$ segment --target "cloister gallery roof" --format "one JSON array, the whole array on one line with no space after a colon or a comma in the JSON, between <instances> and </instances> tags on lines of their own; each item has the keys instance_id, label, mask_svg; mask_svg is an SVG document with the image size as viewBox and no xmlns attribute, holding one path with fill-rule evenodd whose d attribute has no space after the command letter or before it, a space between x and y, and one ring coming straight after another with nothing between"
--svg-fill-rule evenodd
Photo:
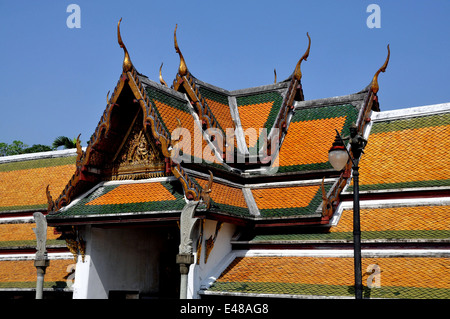
<instances>
[{"instance_id":1,"label":"cloister gallery roof","mask_svg":"<svg viewBox=\"0 0 450 319\"><path fill-rule=\"evenodd\" d=\"M360 162L361 199L393 199L386 204L362 207L362 242L388 241L402 243L409 240L448 243L450 237L449 204L438 199L449 195L450 167L447 151L450 147L450 103L381 113L378 98L378 75L386 70L390 55L363 89L353 94L315 100L305 100L302 84L301 64L308 58L311 38L305 53L293 68L293 73L283 81L254 88L229 91L198 80L188 68L175 37L175 48L181 59L178 72L170 88L160 74L160 83L154 82L137 71L123 42L118 27L119 43L125 54L122 72L96 129L85 148L77 144L77 149L0 158L0 250L33 249L35 241L29 220L33 211L46 212L50 227L97 222L107 223L119 218L131 222L150 221L158 219L177 220L186 201L199 200L198 216L249 226L232 244L235 248L319 243L351 243L351 209L339 207L339 203L351 200L351 168L350 161L342 172L336 172L328 161L328 152L338 130L344 137L354 122L368 143ZM205 293L329 294L348 294L350 276L331 283L306 269L350 267L350 258L284 257L282 264L278 257L237 256ZM400 297L448 297L450 286L447 278L437 286L435 277L448 265L448 258L411 258L408 276L419 282L408 288L400 283ZM31 270L28 278L3 278L1 271L11 269L19 260L1 260L0 287L30 286L35 274ZM387 290L378 291L380 297L398 295L396 274L390 281ZM426 204L398 204L395 200L404 198L438 198ZM393 273L405 260L401 258L383 258ZM48 232L49 242L58 248L58 233ZM265 275L252 274L254 262ZM64 280L62 273L55 273L54 283ZM26 218L28 223L17 225L17 218Z\"/></svg>"}]
</instances>

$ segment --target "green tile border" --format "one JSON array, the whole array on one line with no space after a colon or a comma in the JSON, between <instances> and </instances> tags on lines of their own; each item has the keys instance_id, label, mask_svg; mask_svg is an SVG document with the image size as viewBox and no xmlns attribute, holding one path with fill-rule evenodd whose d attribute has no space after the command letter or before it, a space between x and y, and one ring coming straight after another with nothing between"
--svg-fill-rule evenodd
<instances>
[{"instance_id":1,"label":"green tile border","mask_svg":"<svg viewBox=\"0 0 450 319\"><path fill-rule=\"evenodd\" d=\"M228 100L228 96L226 94L217 92L207 88L203 86L200 86L199 89L200 92L203 97L228 106L229 104Z\"/></svg>"},{"instance_id":2,"label":"green tile border","mask_svg":"<svg viewBox=\"0 0 450 319\"><path fill-rule=\"evenodd\" d=\"M423 116L407 119L388 120L377 122L375 122L371 130L371 135L381 133L399 131L416 129L428 127L441 126L450 125L450 113L446 113L444 114L435 115L427 116Z\"/></svg>"},{"instance_id":3,"label":"green tile border","mask_svg":"<svg viewBox=\"0 0 450 319\"><path fill-rule=\"evenodd\" d=\"M319 206L322 202L322 190L319 184L319 188L307 206L303 207L282 208L270 209L259 209L260 211L261 217L277 217L298 216L305 216L310 215L314 215ZM324 187L326 192L328 192L332 186L332 184L325 184Z\"/></svg>"},{"instance_id":4,"label":"green tile border","mask_svg":"<svg viewBox=\"0 0 450 319\"><path fill-rule=\"evenodd\" d=\"M0 164L0 172L6 172L20 170L24 170L40 168L68 165L75 165L76 159L76 154L72 156L53 158L37 159L12 162Z\"/></svg>"},{"instance_id":5,"label":"green tile border","mask_svg":"<svg viewBox=\"0 0 450 319\"><path fill-rule=\"evenodd\" d=\"M15 212L36 210L40 211L45 210L47 210L48 206L47 202L46 204L30 205L14 206L10 206L0 207L0 212Z\"/></svg>"},{"instance_id":6,"label":"green tile border","mask_svg":"<svg viewBox=\"0 0 450 319\"><path fill-rule=\"evenodd\" d=\"M0 282L0 289L23 289L36 288L36 284L35 280L30 282ZM50 282L44 281L43 285L43 289L44 288L63 289L68 288L67 283L66 281L62 281Z\"/></svg>"},{"instance_id":7,"label":"green tile border","mask_svg":"<svg viewBox=\"0 0 450 319\"><path fill-rule=\"evenodd\" d=\"M443 180L439 180L417 181L410 182L390 183L368 184L359 184L360 191L377 190L393 189L416 188L436 187L445 186L450 186L450 179L445 179Z\"/></svg>"},{"instance_id":8,"label":"green tile border","mask_svg":"<svg viewBox=\"0 0 450 319\"><path fill-rule=\"evenodd\" d=\"M0 241L0 248L19 247L23 248L28 247L36 247L36 240L17 240L13 241ZM63 240L53 239L51 240L47 240L46 243L47 246L58 246L65 247L66 245L65 241ZM30 227L31 229L31 224Z\"/></svg>"},{"instance_id":9,"label":"green tile border","mask_svg":"<svg viewBox=\"0 0 450 319\"><path fill-rule=\"evenodd\" d=\"M361 231L361 240L382 239L390 240L397 239L450 239L450 230L390 230L386 231ZM257 235L249 242L264 241L295 241L326 240L346 240L353 241L353 236L352 232L332 232L328 233L310 233L288 234Z\"/></svg>"},{"instance_id":10,"label":"green tile border","mask_svg":"<svg viewBox=\"0 0 450 319\"><path fill-rule=\"evenodd\" d=\"M312 108L298 109L292 118L291 122L293 123L297 122L317 120L341 117L346 117L342 130L340 132L341 136L348 136L350 133L349 129L352 123L356 122L358 114L358 109L351 104L344 104L340 105ZM333 169L331 165L328 161L320 163L305 164L286 166L279 166L277 173L308 171ZM289 137L289 132L286 136Z\"/></svg>"},{"instance_id":11,"label":"green tile border","mask_svg":"<svg viewBox=\"0 0 450 319\"><path fill-rule=\"evenodd\" d=\"M267 294L285 294L315 296L326 296L330 297L335 296L350 297L354 297L354 286L334 285L306 284L290 283L263 282L259 283L251 282L221 282L217 281L207 290L214 292L244 293ZM391 299L395 298L414 299L450 299L450 289L440 288L397 287L389 287L369 288L363 285L363 298L386 298Z\"/></svg>"},{"instance_id":12,"label":"green tile border","mask_svg":"<svg viewBox=\"0 0 450 319\"><path fill-rule=\"evenodd\" d=\"M175 196L175 200L151 202L119 204L97 205L85 205L95 199L106 194L116 188L124 184L109 185L100 187L71 207L66 210L56 213L51 217L72 216L97 215L110 214L132 213L156 211L181 211L185 205L184 196L181 185L174 185L177 181L173 182L155 182L163 185L171 194Z\"/></svg>"}]
</instances>

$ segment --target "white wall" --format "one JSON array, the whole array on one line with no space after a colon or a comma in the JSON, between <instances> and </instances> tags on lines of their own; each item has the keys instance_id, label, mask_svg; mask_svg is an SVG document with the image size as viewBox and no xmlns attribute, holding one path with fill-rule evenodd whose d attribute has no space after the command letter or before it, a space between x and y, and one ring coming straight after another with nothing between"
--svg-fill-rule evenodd
<instances>
[{"instance_id":1,"label":"white wall","mask_svg":"<svg viewBox=\"0 0 450 319\"><path fill-rule=\"evenodd\" d=\"M219 269L229 264L222 265L224 258L230 254L232 249L231 242L230 242L236 230L236 226L232 224L224 223L219 231L213 248L209 256L206 265L205 263L206 241L210 236L214 236L217 222L216 221L206 220L204 227L200 262L199 265L195 264L191 265L189 273L188 286L188 293L187 298L199 299L200 297L198 293L204 280L208 279L211 275L216 273L218 268ZM197 252L195 252L195 258L197 258ZM193 250L197 250L195 246Z\"/></svg>"},{"instance_id":2,"label":"white wall","mask_svg":"<svg viewBox=\"0 0 450 319\"><path fill-rule=\"evenodd\" d=\"M107 299L110 290L125 290L138 291L142 293L157 293L159 289L159 261L160 253L164 248L166 232L153 228L118 228L106 229L87 226L83 233L83 237L86 241L86 255L84 263L78 258L75 276L74 291L73 299Z\"/></svg>"}]
</instances>

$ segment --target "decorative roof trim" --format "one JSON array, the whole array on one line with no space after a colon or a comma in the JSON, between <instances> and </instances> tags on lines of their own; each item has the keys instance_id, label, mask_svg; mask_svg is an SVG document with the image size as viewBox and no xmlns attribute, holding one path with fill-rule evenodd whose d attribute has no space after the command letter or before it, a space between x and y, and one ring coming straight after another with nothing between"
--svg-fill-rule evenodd
<instances>
[{"instance_id":1,"label":"decorative roof trim","mask_svg":"<svg viewBox=\"0 0 450 319\"><path fill-rule=\"evenodd\" d=\"M51 151L34 153L24 154L5 156L0 157L0 164L25 161L37 160L51 158L69 157L74 156L78 153L75 147L74 149L70 149ZM84 146L83 150L87 149Z\"/></svg>"},{"instance_id":2,"label":"decorative roof trim","mask_svg":"<svg viewBox=\"0 0 450 319\"><path fill-rule=\"evenodd\" d=\"M131 89L144 114L143 126L146 130L150 126L153 135L160 144L161 150L164 156L170 159L171 155L169 149L171 142L169 139L169 133L165 131L148 97L144 86L140 80L138 73L132 64L125 46L121 38L120 31L121 18L118 23L118 40L119 44L124 50L125 56L123 64L123 71L111 97L96 129L84 151L80 148L77 148L77 160L76 171L57 200L50 202L51 195L47 194L49 208L49 212L54 212L69 204L73 198L76 185L82 179L83 169L90 161L91 153L95 146L100 140L102 136L107 136L109 130L112 110L117 104L117 100L126 82L127 82ZM192 200L198 200L199 198L201 189L194 183L190 179L179 164L171 162L171 173L181 181L187 199ZM110 97L108 92L107 99ZM161 88L169 89L163 86Z\"/></svg>"},{"instance_id":3,"label":"decorative roof trim","mask_svg":"<svg viewBox=\"0 0 450 319\"><path fill-rule=\"evenodd\" d=\"M348 186L351 179L352 165L352 160L349 158L346 165L339 178L331 188L328 193L323 195L322 208L322 216L325 217L331 218L336 211L342 191ZM359 112L356 124L358 133L365 137L371 126L371 119L372 109L376 106L378 109L378 104L376 94L371 90L369 91L364 91L365 96L364 102L359 110ZM350 145L346 145L350 153L351 153Z\"/></svg>"},{"instance_id":4,"label":"decorative roof trim","mask_svg":"<svg viewBox=\"0 0 450 319\"><path fill-rule=\"evenodd\" d=\"M180 58L180 62L178 70L178 73L181 75L179 76L184 76L186 75L188 71L186 63L184 58L178 45L176 34L177 28L177 23L174 32L174 44L176 52L178 53Z\"/></svg>"},{"instance_id":5,"label":"decorative roof trim","mask_svg":"<svg viewBox=\"0 0 450 319\"><path fill-rule=\"evenodd\" d=\"M379 122L389 120L394 120L412 118L426 116L436 115L448 113L450 112L450 103L443 103L441 104L437 104L424 106L420 106L402 109L394 110L379 112L374 113L372 117L372 121Z\"/></svg>"},{"instance_id":6,"label":"decorative roof trim","mask_svg":"<svg viewBox=\"0 0 450 319\"><path fill-rule=\"evenodd\" d=\"M167 83L164 80L162 76L162 68L163 64L162 62L159 70L159 79L161 84L167 87L168 87Z\"/></svg>"},{"instance_id":7,"label":"decorative roof trim","mask_svg":"<svg viewBox=\"0 0 450 319\"><path fill-rule=\"evenodd\" d=\"M171 154L168 147L173 143L169 138L169 133L164 130L159 120L147 94L144 86L141 82L136 70L133 69L133 72L128 72L129 83L132 90L143 109L145 118L143 124L145 128L150 125L154 137L160 142L162 151L164 156L171 159ZM199 200L201 190L200 187L191 180L179 163L175 163L170 160L171 164L171 171L175 177L177 177L182 184L187 200Z\"/></svg>"},{"instance_id":8,"label":"decorative roof trim","mask_svg":"<svg viewBox=\"0 0 450 319\"><path fill-rule=\"evenodd\" d=\"M298 81L300 81L302 77L301 68L300 70L301 63L304 59L306 61L309 56L311 43L311 39L308 32L307 31L307 35L309 42L308 47L306 51L302 57L301 57L296 66L294 73L294 78Z\"/></svg>"},{"instance_id":9,"label":"decorative roof trim","mask_svg":"<svg viewBox=\"0 0 450 319\"><path fill-rule=\"evenodd\" d=\"M120 24L122 20L122 18L121 17L118 23L117 30L117 32L118 42L121 48L123 49L124 53L123 68L123 72L127 72L132 70L133 69L133 65L130 58L129 54L122 40L120 30Z\"/></svg>"},{"instance_id":10,"label":"decorative roof trim","mask_svg":"<svg viewBox=\"0 0 450 319\"><path fill-rule=\"evenodd\" d=\"M294 103L295 110L298 110L304 108L320 107L331 106L339 104L351 104L359 108L363 106L364 102L364 98L367 94L368 91L364 91L358 93L340 96L312 100L296 101Z\"/></svg>"}]
</instances>

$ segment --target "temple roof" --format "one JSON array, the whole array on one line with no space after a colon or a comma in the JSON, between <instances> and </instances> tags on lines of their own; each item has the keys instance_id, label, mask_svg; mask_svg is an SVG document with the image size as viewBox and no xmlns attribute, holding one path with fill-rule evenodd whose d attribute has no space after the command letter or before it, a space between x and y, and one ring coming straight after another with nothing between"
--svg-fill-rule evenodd
<instances>
[{"instance_id":1,"label":"temple roof","mask_svg":"<svg viewBox=\"0 0 450 319\"><path fill-rule=\"evenodd\" d=\"M361 191L399 189L412 189L434 187L450 187L450 159L448 155L450 144L450 118L449 105L443 104L428 108L428 112L420 114L421 108L414 108L407 112L391 112L390 118L386 115L375 117L368 143L364 155L361 160L361 176L360 185Z\"/></svg>"},{"instance_id":2,"label":"temple roof","mask_svg":"<svg viewBox=\"0 0 450 319\"><path fill-rule=\"evenodd\" d=\"M34 292L36 285L36 269L34 265L34 257L28 259L12 258L3 257L0 261L0 290L28 290ZM43 285L44 290L59 290L65 288L68 276L74 271L74 263L73 259L51 259L51 267L47 268Z\"/></svg>"},{"instance_id":3,"label":"temple roof","mask_svg":"<svg viewBox=\"0 0 450 319\"><path fill-rule=\"evenodd\" d=\"M174 178L154 178L152 179L133 181L113 181L100 183L89 191L67 206L61 209L58 214L59 219L84 217L85 218L100 217L119 215L138 215L142 218L145 213L154 212L160 212L165 214L178 213L181 211L185 204L184 196L179 182ZM174 214L177 218L179 214Z\"/></svg>"},{"instance_id":4,"label":"temple roof","mask_svg":"<svg viewBox=\"0 0 450 319\"><path fill-rule=\"evenodd\" d=\"M58 194L62 192L68 181L75 171L75 166L76 154L75 150L64 150L31 154L0 157L0 213L4 213L18 211L34 211L39 210L46 211L48 204L47 198L45 193L45 189L49 184L49 189L54 193Z\"/></svg>"},{"instance_id":5,"label":"temple roof","mask_svg":"<svg viewBox=\"0 0 450 319\"><path fill-rule=\"evenodd\" d=\"M450 240L450 225L448 217L450 213L449 188L446 181L449 164L446 149L450 137L447 118L450 111L450 104L441 104L371 114L367 146L360 162L361 190L360 194L361 208L360 212L364 298L379 298L448 299L450 284L447 276L442 275L449 266L447 247ZM340 196L341 202L327 225L314 228L261 228L251 232L243 233L232 241L233 253L229 258L228 266L205 282L204 295L261 296L300 298L320 296L347 298L354 296L352 254L353 234L352 184L348 183ZM366 283L373 271L373 264L381 269L381 287L369 290Z\"/></svg>"},{"instance_id":6,"label":"temple roof","mask_svg":"<svg viewBox=\"0 0 450 319\"><path fill-rule=\"evenodd\" d=\"M251 256L237 257L214 283L204 294L209 295L233 296L304 297L324 296L350 298L354 297L354 288L353 257L346 257L326 256L321 257L293 256ZM371 272L363 272L362 282L364 283L364 298L389 298L432 299L448 299L450 295L450 282L443 279L442 275L450 265L450 260L446 258L430 257L373 257L362 258L362 269L365 270L372 265L377 265L382 271L382 283L375 289L369 289L365 284Z\"/></svg>"},{"instance_id":7,"label":"temple roof","mask_svg":"<svg viewBox=\"0 0 450 319\"><path fill-rule=\"evenodd\" d=\"M361 134L366 134L367 118L373 110L379 110L375 87L378 72L369 86L354 94L305 102L300 65L309 55L311 40L308 34L309 46L287 80L258 87L229 91L199 80L190 71L174 36L175 48L180 57L180 67L171 87L160 77L160 83L156 83L137 71L121 38L119 21L118 40L124 51L123 71L111 97L107 96L107 107L85 151L79 151L76 170L64 191L53 203L54 208L48 219L52 224L67 217L101 215L109 209L112 216L129 212L147 212L160 211L151 199L142 200L138 206L127 203L114 204L113 199L124 194L112 196L119 190L126 192L137 186L121 185L116 190L112 183L103 184L105 180L135 180L174 175L180 184L185 200L201 200L209 209L209 214L254 222L282 220L313 218L319 225L327 222L333 213L332 208L349 176L335 171L328 162L328 150L333 143L336 129L342 135L348 135L351 123L356 123ZM201 177L208 173L212 174L211 206L207 203L204 194L210 193ZM111 200L97 205L88 204L97 196L96 191L106 192ZM137 158L135 151L141 147L139 143L149 145L143 152L145 158ZM333 178L324 184L321 178ZM168 200L168 211L173 208ZM285 184L269 184L277 181ZM329 201L323 205L326 196ZM69 204L76 199L77 204ZM387 66L388 59L382 68Z\"/></svg>"}]
</instances>

